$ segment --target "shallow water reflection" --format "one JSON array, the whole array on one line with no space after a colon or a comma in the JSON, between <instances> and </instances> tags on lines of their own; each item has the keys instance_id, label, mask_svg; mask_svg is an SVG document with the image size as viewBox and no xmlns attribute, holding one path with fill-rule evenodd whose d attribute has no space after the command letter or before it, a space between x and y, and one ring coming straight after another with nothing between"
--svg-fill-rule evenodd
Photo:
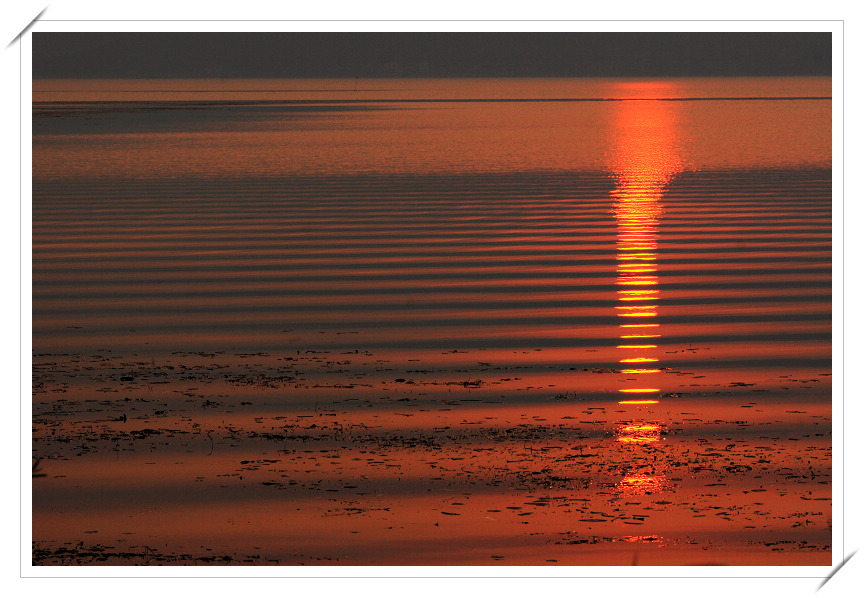
<instances>
[{"instance_id":1,"label":"shallow water reflection","mask_svg":"<svg viewBox=\"0 0 864 598\"><path fill-rule=\"evenodd\" d=\"M665 187L684 167L679 148L676 108L675 103L657 102L622 102L614 112L610 134L611 153L609 167L616 182L612 195L616 223L617 277L616 282L618 303L615 307L619 322L619 364L652 364L651 368L623 368L620 392L629 397L617 402L628 410L627 417L633 422L617 427L617 441L630 446L653 446L661 440L661 422L648 423L636 417L640 411L659 405L660 386L657 381L660 373L659 346L663 334L658 319L662 290L658 274L660 223L663 213L662 199ZM663 476L655 475L653 465L650 473L640 470L625 470L616 489L625 496L661 493L668 485ZM641 84L650 87L652 92L657 82ZM665 84L674 88L674 82Z\"/></svg>"},{"instance_id":2,"label":"shallow water reflection","mask_svg":"<svg viewBox=\"0 0 864 598\"><path fill-rule=\"evenodd\" d=\"M744 93L741 81L633 82L615 92L614 81L549 81L545 88L573 101L544 101L531 81L438 82L434 87L338 107L325 96L309 111L296 102L225 104L219 91L200 111L150 98L105 107L102 94L65 107L34 103L33 324L33 455L43 476L33 480L33 559L40 564L677 565L711 562L747 565L829 564L831 557L831 209L830 102L811 90L831 82L750 81L765 93ZM738 100L640 101L632 97L715 97L718 85Z\"/></svg>"}]
</instances>

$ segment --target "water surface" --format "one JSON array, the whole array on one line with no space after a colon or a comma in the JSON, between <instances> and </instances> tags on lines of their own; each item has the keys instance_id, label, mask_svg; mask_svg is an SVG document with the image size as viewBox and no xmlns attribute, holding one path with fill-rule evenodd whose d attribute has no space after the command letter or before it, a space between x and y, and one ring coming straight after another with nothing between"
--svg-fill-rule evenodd
<instances>
[{"instance_id":1,"label":"water surface","mask_svg":"<svg viewBox=\"0 0 864 598\"><path fill-rule=\"evenodd\" d=\"M373 80L285 80L33 81L33 453L44 476L33 479L34 562L49 564L560 564L564 565L829 564L831 529L831 195L830 78L647 80Z\"/></svg>"}]
</instances>

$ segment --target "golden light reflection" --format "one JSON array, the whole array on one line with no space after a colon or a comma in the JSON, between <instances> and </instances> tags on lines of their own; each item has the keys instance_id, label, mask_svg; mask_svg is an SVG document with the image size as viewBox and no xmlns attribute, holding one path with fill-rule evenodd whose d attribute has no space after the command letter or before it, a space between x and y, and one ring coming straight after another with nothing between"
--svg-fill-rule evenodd
<instances>
[{"instance_id":1,"label":"golden light reflection","mask_svg":"<svg viewBox=\"0 0 864 598\"><path fill-rule=\"evenodd\" d=\"M641 405L656 404L660 401L651 399L652 400L626 400L618 401L618 405Z\"/></svg>"},{"instance_id":2,"label":"golden light reflection","mask_svg":"<svg viewBox=\"0 0 864 598\"><path fill-rule=\"evenodd\" d=\"M656 320L661 309L658 271L661 263L660 220L663 214L662 199L665 187L682 168L676 132L675 106L668 102L621 102L616 110L610 147L609 167L617 186L613 192L613 209L617 226L616 247L617 251L616 280L618 302L615 308L619 321L621 343L615 348L624 352L619 359L620 364L646 364L659 362L658 344L641 342L632 339L660 339L659 324ZM618 401L618 405L649 409L659 403L660 388L647 382L643 377L659 373L661 369L653 367L642 368L638 367L623 368L620 373L628 376L619 392L636 397ZM620 426L616 431L616 438L622 445L638 447L657 443L661 436L661 423L639 421ZM666 485L664 478L651 471L626 472L617 489L626 495L643 495L662 491ZM645 320L638 323L627 323L635 320Z\"/></svg>"},{"instance_id":3,"label":"golden light reflection","mask_svg":"<svg viewBox=\"0 0 864 598\"><path fill-rule=\"evenodd\" d=\"M660 440L661 434L661 426L655 423L641 422L623 425L618 428L618 435L617 440L625 444L645 444L654 443Z\"/></svg>"},{"instance_id":4,"label":"golden light reflection","mask_svg":"<svg viewBox=\"0 0 864 598\"><path fill-rule=\"evenodd\" d=\"M642 265L637 266L624 269L619 267L619 271L623 271L629 274L635 273L639 273L656 272L656 268Z\"/></svg>"},{"instance_id":5,"label":"golden light reflection","mask_svg":"<svg viewBox=\"0 0 864 598\"><path fill-rule=\"evenodd\" d=\"M651 344L644 345L619 345L615 348L624 349L638 349L657 348L657 345Z\"/></svg>"},{"instance_id":6,"label":"golden light reflection","mask_svg":"<svg viewBox=\"0 0 864 598\"><path fill-rule=\"evenodd\" d=\"M635 357L631 358L623 358L619 360L619 363L638 363L651 362L655 362L659 361L658 358L646 357Z\"/></svg>"},{"instance_id":7,"label":"golden light reflection","mask_svg":"<svg viewBox=\"0 0 864 598\"><path fill-rule=\"evenodd\" d=\"M623 255L619 254L617 258L620 261L645 260L648 261L653 261L657 259L657 253L651 253L649 254L627 254ZM624 266L620 265L619 264L619 268Z\"/></svg>"},{"instance_id":8,"label":"golden light reflection","mask_svg":"<svg viewBox=\"0 0 864 598\"><path fill-rule=\"evenodd\" d=\"M616 284L622 285L639 286L643 286L656 285L657 283L656 277L627 277L616 282Z\"/></svg>"},{"instance_id":9,"label":"golden light reflection","mask_svg":"<svg viewBox=\"0 0 864 598\"><path fill-rule=\"evenodd\" d=\"M618 295L625 296L653 297L660 291L656 289L626 289L624 290L618 290Z\"/></svg>"},{"instance_id":10,"label":"golden light reflection","mask_svg":"<svg viewBox=\"0 0 864 598\"><path fill-rule=\"evenodd\" d=\"M658 369L622 369L621 372L623 374L641 374L658 373L661 371Z\"/></svg>"},{"instance_id":11,"label":"golden light reflection","mask_svg":"<svg viewBox=\"0 0 864 598\"><path fill-rule=\"evenodd\" d=\"M660 290L628 287L658 287L659 239L660 221L663 211L661 200L665 187L682 168L678 147L674 107L669 102L635 101L616 106L610 141L609 167L617 185L613 193L613 210L617 224L617 267L618 304L615 308L619 318L654 320L659 314ZM661 338L660 333L644 337L624 332L619 335L623 342L615 348L629 353L618 360L621 364L657 362L660 358L632 352L658 350L658 344L639 344L625 341L634 338ZM625 372L637 378L628 380L629 387L618 389L624 393L659 393L659 389L640 385L638 376L656 373L660 370L629 369ZM622 328L660 326L655 322L640 324L620 324ZM656 81L628 85L656 85Z\"/></svg>"},{"instance_id":12,"label":"golden light reflection","mask_svg":"<svg viewBox=\"0 0 864 598\"><path fill-rule=\"evenodd\" d=\"M644 474L634 474L623 478L617 486L618 490L624 495L633 496L652 494L662 491L667 485L666 481L664 476L655 476Z\"/></svg>"}]
</instances>

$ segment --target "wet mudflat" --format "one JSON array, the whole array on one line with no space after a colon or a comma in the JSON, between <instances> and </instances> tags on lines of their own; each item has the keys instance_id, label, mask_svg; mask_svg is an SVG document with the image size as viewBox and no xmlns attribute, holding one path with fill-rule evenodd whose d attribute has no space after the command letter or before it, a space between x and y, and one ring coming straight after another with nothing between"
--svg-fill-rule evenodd
<instances>
[{"instance_id":1,"label":"wet mudflat","mask_svg":"<svg viewBox=\"0 0 864 598\"><path fill-rule=\"evenodd\" d=\"M830 412L821 400L831 375L814 371L797 380L781 373L753 383L716 379L693 388L694 375L667 368L659 375L665 387L694 389L672 393L657 405L622 406L553 385L526 386L541 369L573 387L615 385L623 376L615 371L547 367L539 350L519 368L495 363L480 350L442 354L436 370L421 370L403 356L306 350L289 354L176 354L159 361L104 351L86 355L37 355L34 359L34 449L43 478L34 480L34 562L41 564L411 564L766 564L825 564L830 556Z\"/></svg>"}]
</instances>

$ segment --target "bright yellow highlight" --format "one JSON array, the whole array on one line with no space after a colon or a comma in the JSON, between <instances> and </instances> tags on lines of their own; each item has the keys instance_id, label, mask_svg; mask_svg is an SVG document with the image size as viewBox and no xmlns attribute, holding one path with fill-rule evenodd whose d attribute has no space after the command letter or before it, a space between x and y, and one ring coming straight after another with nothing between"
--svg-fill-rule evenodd
<instances>
[{"instance_id":1,"label":"bright yellow highlight","mask_svg":"<svg viewBox=\"0 0 864 598\"><path fill-rule=\"evenodd\" d=\"M622 480L622 484L631 485L644 485L651 482L651 478L645 477L626 477Z\"/></svg>"},{"instance_id":2,"label":"bright yellow highlight","mask_svg":"<svg viewBox=\"0 0 864 598\"><path fill-rule=\"evenodd\" d=\"M618 404L623 405L631 404L635 405L642 404L655 404L660 401L654 400L623 400L618 402Z\"/></svg>"},{"instance_id":3,"label":"bright yellow highlight","mask_svg":"<svg viewBox=\"0 0 864 598\"><path fill-rule=\"evenodd\" d=\"M659 291L655 289L639 289L631 290L619 290L617 291L619 295L634 296L639 296L656 295Z\"/></svg>"},{"instance_id":4,"label":"bright yellow highlight","mask_svg":"<svg viewBox=\"0 0 864 598\"><path fill-rule=\"evenodd\" d=\"M659 284L660 255L659 251L660 220L663 214L662 198L667 184L682 170L674 113L666 103L646 102L621 105L616 114L608 168L616 178L616 187L612 194L617 225L616 308L620 328L637 330L621 330L619 349L623 351L620 372L630 379L625 383L639 388L620 388L619 392L632 398L618 401L618 405L648 406L660 403L661 386L660 369L654 367L659 358L641 357L641 353L657 353L658 345L647 339L660 338L657 317L662 308ZM645 495L663 491L666 486L664 477L655 471L656 461L649 467L624 467L617 488L624 495ZM616 436L622 446L647 449L662 439L660 424L638 421L617 427ZM624 324L627 320L646 323ZM635 82L636 89L645 84ZM650 537L633 536L634 540ZM656 375L652 379L638 377Z\"/></svg>"},{"instance_id":5,"label":"bright yellow highlight","mask_svg":"<svg viewBox=\"0 0 864 598\"><path fill-rule=\"evenodd\" d=\"M656 261L657 257L657 253L630 253L626 254L620 254L617 256L617 260L622 261Z\"/></svg>"},{"instance_id":6,"label":"bright yellow highlight","mask_svg":"<svg viewBox=\"0 0 864 598\"><path fill-rule=\"evenodd\" d=\"M618 485L619 491L626 495L637 495L654 494L660 492L665 487L665 480L663 476L656 477L643 474L625 476Z\"/></svg>"},{"instance_id":7,"label":"bright yellow highlight","mask_svg":"<svg viewBox=\"0 0 864 598\"><path fill-rule=\"evenodd\" d=\"M678 142L675 136L675 123L668 106L657 103L622 106L616 113L608 170L616 177L616 187L612 194L614 202L613 209L617 224L616 255L617 315L624 321L643 320L651 323L618 324L622 328L646 329L660 326L656 321L659 311L658 242L663 207L660 202L667 184L684 167L678 155ZM644 350L658 349L658 344L636 340L629 344L626 339L643 339L660 338L660 334L642 333L638 330L620 336L622 342L616 348L625 351L626 357L619 359L620 364L648 364L658 362L658 358L637 356ZM656 426L652 428L631 428L623 431L621 441L635 443L656 441L656 436L646 440L645 433L658 431ZM621 373L634 376L660 373L660 369L645 369L637 366L630 369L623 369ZM660 393L659 388L623 388L620 393ZM619 404L654 404L657 400L620 401Z\"/></svg>"},{"instance_id":8,"label":"bright yellow highlight","mask_svg":"<svg viewBox=\"0 0 864 598\"><path fill-rule=\"evenodd\" d=\"M634 424L622 426L618 431L619 435L617 439L620 442L628 444L644 444L656 442L660 439L660 426L656 424L643 423L641 424Z\"/></svg>"},{"instance_id":9,"label":"bright yellow highlight","mask_svg":"<svg viewBox=\"0 0 864 598\"><path fill-rule=\"evenodd\" d=\"M658 360L657 358L643 357L636 357L632 358L626 358L619 360L619 363L631 363L652 362L657 362Z\"/></svg>"},{"instance_id":10,"label":"bright yellow highlight","mask_svg":"<svg viewBox=\"0 0 864 598\"><path fill-rule=\"evenodd\" d=\"M635 273L644 273L655 272L658 270L656 268L644 265L635 265L629 266L623 265L618 267L618 271L623 272L628 274Z\"/></svg>"},{"instance_id":11,"label":"bright yellow highlight","mask_svg":"<svg viewBox=\"0 0 864 598\"><path fill-rule=\"evenodd\" d=\"M648 349L657 348L657 345L650 344L638 345L619 345L615 348L624 349Z\"/></svg>"},{"instance_id":12,"label":"bright yellow highlight","mask_svg":"<svg viewBox=\"0 0 864 598\"><path fill-rule=\"evenodd\" d=\"M627 280L620 280L615 283L621 285L637 286L646 285L654 285L658 284L656 277L631 277Z\"/></svg>"},{"instance_id":13,"label":"bright yellow highlight","mask_svg":"<svg viewBox=\"0 0 864 598\"><path fill-rule=\"evenodd\" d=\"M660 427L656 424L632 424L630 425L623 426L621 430L628 433L638 433L655 432L659 432Z\"/></svg>"},{"instance_id":14,"label":"bright yellow highlight","mask_svg":"<svg viewBox=\"0 0 864 598\"><path fill-rule=\"evenodd\" d=\"M621 251L638 251L653 250L657 248L656 243L636 243L634 242L629 245L617 248Z\"/></svg>"},{"instance_id":15,"label":"bright yellow highlight","mask_svg":"<svg viewBox=\"0 0 864 598\"><path fill-rule=\"evenodd\" d=\"M622 252L641 252L639 253L649 252L657 249L657 244L647 235L628 235L624 234L623 238L619 238L617 248Z\"/></svg>"}]
</instances>

